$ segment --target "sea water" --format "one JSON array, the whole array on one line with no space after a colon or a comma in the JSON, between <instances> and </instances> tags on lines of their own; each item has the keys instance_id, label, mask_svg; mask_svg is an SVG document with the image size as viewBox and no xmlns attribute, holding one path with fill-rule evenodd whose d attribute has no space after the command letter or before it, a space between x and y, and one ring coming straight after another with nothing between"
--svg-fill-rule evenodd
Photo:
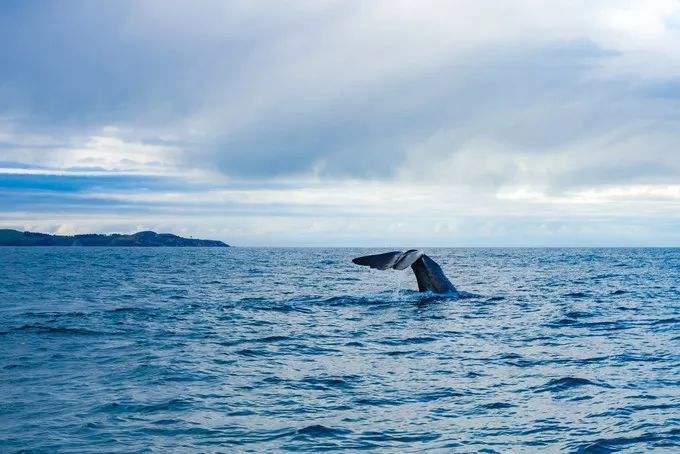
<instances>
[{"instance_id":1,"label":"sea water","mask_svg":"<svg viewBox=\"0 0 680 454\"><path fill-rule=\"evenodd\" d=\"M677 451L680 447L680 249L427 249L458 288L474 295L460 300L415 292L416 282L410 270L383 272L353 265L350 258L384 250L357 249L41 248L0 248L0 453L27 450L54 452L254 452L372 449L385 451L488 452L564 450L577 452L644 451Z\"/></svg>"}]
</instances>

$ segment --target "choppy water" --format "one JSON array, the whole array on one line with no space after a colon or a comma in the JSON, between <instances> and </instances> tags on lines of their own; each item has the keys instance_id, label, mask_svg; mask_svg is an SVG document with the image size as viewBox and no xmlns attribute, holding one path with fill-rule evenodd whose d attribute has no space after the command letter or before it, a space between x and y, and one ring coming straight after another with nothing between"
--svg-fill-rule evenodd
<instances>
[{"instance_id":1,"label":"choppy water","mask_svg":"<svg viewBox=\"0 0 680 454\"><path fill-rule=\"evenodd\" d=\"M373 448L391 451L480 451L489 452L557 450L592 452L678 450L680 443L680 249L429 249L459 289L479 295L457 301L417 293L411 272L381 272L351 265L350 258L374 251L345 249L241 249L0 248L0 450L91 451L259 451Z\"/></svg>"}]
</instances>

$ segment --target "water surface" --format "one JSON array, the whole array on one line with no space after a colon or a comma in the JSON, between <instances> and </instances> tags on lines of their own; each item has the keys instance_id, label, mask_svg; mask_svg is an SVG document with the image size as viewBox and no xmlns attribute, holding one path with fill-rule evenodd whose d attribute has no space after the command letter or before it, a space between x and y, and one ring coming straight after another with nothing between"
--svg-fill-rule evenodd
<instances>
[{"instance_id":1,"label":"water surface","mask_svg":"<svg viewBox=\"0 0 680 454\"><path fill-rule=\"evenodd\" d=\"M476 294L457 301L417 292L412 272L381 272L352 265L350 258L381 250L357 249L265 249L73 248L0 248L0 452L27 450L87 452L174 451L184 452L311 451L355 448L394 451L490 452L556 450L589 452L677 450L680 444L680 249L428 249L459 289Z\"/></svg>"}]
</instances>

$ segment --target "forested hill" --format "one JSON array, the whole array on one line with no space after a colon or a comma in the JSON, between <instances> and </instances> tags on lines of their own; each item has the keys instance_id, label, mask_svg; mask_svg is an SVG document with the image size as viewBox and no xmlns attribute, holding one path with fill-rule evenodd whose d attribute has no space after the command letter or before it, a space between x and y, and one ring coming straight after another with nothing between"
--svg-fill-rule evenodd
<instances>
[{"instance_id":1,"label":"forested hill","mask_svg":"<svg viewBox=\"0 0 680 454\"><path fill-rule=\"evenodd\" d=\"M0 246L97 246L120 247L230 247L225 243L218 240L209 240L185 238L173 234L163 233L159 234L151 231L145 231L132 234L84 234L68 236L62 235L54 235L30 232L24 232L8 229L0 229Z\"/></svg>"}]
</instances>

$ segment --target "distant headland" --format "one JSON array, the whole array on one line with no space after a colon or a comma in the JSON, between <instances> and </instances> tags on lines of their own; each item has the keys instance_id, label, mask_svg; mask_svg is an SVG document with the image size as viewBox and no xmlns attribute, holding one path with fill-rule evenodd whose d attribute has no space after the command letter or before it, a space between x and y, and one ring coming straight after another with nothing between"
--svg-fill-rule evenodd
<instances>
[{"instance_id":1,"label":"distant headland","mask_svg":"<svg viewBox=\"0 0 680 454\"><path fill-rule=\"evenodd\" d=\"M0 246L96 246L119 247L230 247L222 241L185 238L172 234L164 233L160 234L152 231L144 231L132 234L82 234L69 236L17 231L10 229L0 229Z\"/></svg>"}]
</instances>

